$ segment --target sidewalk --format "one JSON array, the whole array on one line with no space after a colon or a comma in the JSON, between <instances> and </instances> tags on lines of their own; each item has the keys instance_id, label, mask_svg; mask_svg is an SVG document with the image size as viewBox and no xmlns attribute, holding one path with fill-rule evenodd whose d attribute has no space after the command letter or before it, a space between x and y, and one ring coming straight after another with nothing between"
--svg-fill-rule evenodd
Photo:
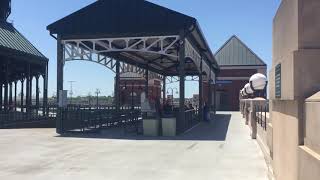
<instances>
[{"instance_id":1,"label":"sidewalk","mask_svg":"<svg viewBox=\"0 0 320 180\"><path fill-rule=\"evenodd\" d=\"M256 142L250 139L248 127L244 125L239 112L225 112L219 114L214 125L202 123L185 134L173 139L163 138L155 139L136 136L125 136L121 133L115 133L111 130L105 131L102 135L89 137L60 137L55 134L55 129L0 130L0 179L11 180L91 180L180 180L215 180L267 180L267 168L261 152Z\"/></svg>"}]
</instances>

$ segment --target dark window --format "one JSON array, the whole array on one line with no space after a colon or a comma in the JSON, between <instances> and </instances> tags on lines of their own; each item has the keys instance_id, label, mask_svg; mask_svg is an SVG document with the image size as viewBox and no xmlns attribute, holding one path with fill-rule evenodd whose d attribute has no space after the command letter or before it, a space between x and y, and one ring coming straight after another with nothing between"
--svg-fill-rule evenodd
<instances>
[{"instance_id":1,"label":"dark window","mask_svg":"<svg viewBox=\"0 0 320 180\"><path fill-rule=\"evenodd\" d=\"M275 68L275 94L276 98L281 98L281 64L278 64Z\"/></svg>"}]
</instances>

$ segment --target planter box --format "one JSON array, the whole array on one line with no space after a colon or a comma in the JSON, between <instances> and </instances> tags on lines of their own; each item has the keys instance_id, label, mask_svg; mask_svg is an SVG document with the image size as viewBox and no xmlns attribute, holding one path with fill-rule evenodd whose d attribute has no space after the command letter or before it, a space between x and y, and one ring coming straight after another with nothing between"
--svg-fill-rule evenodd
<instances>
[{"instance_id":1,"label":"planter box","mask_svg":"<svg viewBox=\"0 0 320 180\"><path fill-rule=\"evenodd\" d=\"M159 120L155 119L144 119L143 122L143 132L144 136L159 136Z\"/></svg>"},{"instance_id":2,"label":"planter box","mask_svg":"<svg viewBox=\"0 0 320 180\"><path fill-rule=\"evenodd\" d=\"M165 136L170 136L168 137L176 136L176 118L162 118L162 135Z\"/></svg>"}]
</instances>

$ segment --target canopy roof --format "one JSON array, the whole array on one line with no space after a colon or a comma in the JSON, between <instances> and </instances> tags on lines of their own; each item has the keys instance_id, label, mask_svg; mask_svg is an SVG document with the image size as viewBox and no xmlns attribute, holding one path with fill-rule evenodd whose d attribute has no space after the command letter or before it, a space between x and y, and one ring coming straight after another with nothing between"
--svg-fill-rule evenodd
<instances>
[{"instance_id":1,"label":"canopy roof","mask_svg":"<svg viewBox=\"0 0 320 180\"><path fill-rule=\"evenodd\" d=\"M266 66L265 62L260 58L245 44L236 36L234 35L216 52L215 57L217 61L220 66Z\"/></svg>"},{"instance_id":2,"label":"canopy roof","mask_svg":"<svg viewBox=\"0 0 320 180\"><path fill-rule=\"evenodd\" d=\"M19 80L25 78L28 70L28 65L31 68L30 73L32 75L42 75L46 73L47 64L49 60L35 48L24 36L15 29L13 25L9 23L4 21L0 21L0 82L4 82L6 78L6 73L8 76L8 81L11 82Z\"/></svg>"},{"instance_id":3,"label":"canopy roof","mask_svg":"<svg viewBox=\"0 0 320 180\"><path fill-rule=\"evenodd\" d=\"M37 61L41 63L41 61L45 62L49 60L33 46L23 35L16 30L12 24L5 22L0 22L0 54L4 56L9 56L11 60L12 59L31 61Z\"/></svg>"},{"instance_id":4,"label":"canopy roof","mask_svg":"<svg viewBox=\"0 0 320 180\"><path fill-rule=\"evenodd\" d=\"M143 68L148 67L150 70L163 75L177 75L178 60L173 57L178 55L178 42L175 36L181 36L181 32L185 32L184 35L193 47L203 58L208 66L214 70L218 70L218 65L211 51L195 18L180 13L152 3L144 0L99 0L94 3L52 24L47 27L51 34L55 34L65 43L76 45L85 50L91 49L91 50L103 52L102 54L108 57L114 58L130 64L139 66ZM119 49L126 49L125 43L127 40L130 45L135 45L138 50L145 43L144 47L152 45L152 50L160 49L171 46L167 52L173 56L166 56L160 53L136 52L106 52L104 44L108 44ZM186 70L186 74L196 74L198 67L191 61L187 61ZM110 40L110 38L130 38L128 39L122 39ZM99 39L97 43L91 41ZM76 44L81 40L80 45ZM144 38L149 36L149 40Z\"/></svg>"}]
</instances>

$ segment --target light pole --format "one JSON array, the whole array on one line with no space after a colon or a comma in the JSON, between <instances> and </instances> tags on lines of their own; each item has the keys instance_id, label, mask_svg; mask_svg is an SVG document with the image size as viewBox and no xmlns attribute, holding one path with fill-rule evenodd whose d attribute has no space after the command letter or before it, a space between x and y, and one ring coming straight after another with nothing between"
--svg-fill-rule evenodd
<instances>
[{"instance_id":1,"label":"light pole","mask_svg":"<svg viewBox=\"0 0 320 180\"><path fill-rule=\"evenodd\" d=\"M72 104L73 88L73 83L77 82L75 81L68 81L70 84L70 93L69 91L70 99L70 104Z\"/></svg>"},{"instance_id":2,"label":"light pole","mask_svg":"<svg viewBox=\"0 0 320 180\"><path fill-rule=\"evenodd\" d=\"M89 91L88 96L88 102L90 108L91 106L91 93Z\"/></svg>"},{"instance_id":3,"label":"light pole","mask_svg":"<svg viewBox=\"0 0 320 180\"><path fill-rule=\"evenodd\" d=\"M173 91L176 90L176 94L178 94L178 89L176 88L168 88L167 90L167 94L169 94L169 90L171 90L172 100L172 106L173 104L174 95Z\"/></svg>"},{"instance_id":4,"label":"light pole","mask_svg":"<svg viewBox=\"0 0 320 180\"><path fill-rule=\"evenodd\" d=\"M96 92L97 103L97 110L99 106L99 94L102 92L98 89L97 88L95 94Z\"/></svg>"}]
</instances>

